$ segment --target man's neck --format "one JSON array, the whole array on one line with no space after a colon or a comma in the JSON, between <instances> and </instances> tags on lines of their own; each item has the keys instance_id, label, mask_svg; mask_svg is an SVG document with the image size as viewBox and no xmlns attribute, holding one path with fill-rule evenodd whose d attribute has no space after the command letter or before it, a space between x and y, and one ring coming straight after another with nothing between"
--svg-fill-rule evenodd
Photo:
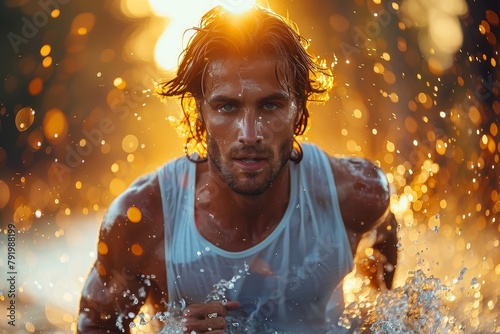
<instances>
[{"instance_id":1,"label":"man's neck","mask_svg":"<svg viewBox=\"0 0 500 334\"><path fill-rule=\"evenodd\" d=\"M231 251L240 251L251 247L261 242L272 232L282 219L288 205L290 193L290 176L289 165L285 166L271 186L262 194L254 196L247 196L238 194L231 190L216 171L210 169L207 163L197 164L195 202L195 215L196 225L199 231L205 238L221 248Z\"/></svg>"}]
</instances>

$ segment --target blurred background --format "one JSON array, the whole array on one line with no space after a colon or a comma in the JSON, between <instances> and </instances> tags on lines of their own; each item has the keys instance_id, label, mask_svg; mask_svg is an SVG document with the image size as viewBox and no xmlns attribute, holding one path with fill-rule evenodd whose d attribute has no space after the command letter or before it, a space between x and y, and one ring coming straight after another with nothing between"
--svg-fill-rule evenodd
<instances>
[{"instance_id":1,"label":"blurred background","mask_svg":"<svg viewBox=\"0 0 500 334\"><path fill-rule=\"evenodd\" d=\"M183 143L168 120L179 115L176 101L161 102L153 93L154 82L171 76L183 44L183 31L197 24L201 15L217 3L239 10L246 1L172 0L115 0L93 1L61 0L0 0L0 310L0 333L71 333L75 328L79 297L87 274L96 256L96 241L100 221L109 203L139 175L153 170L165 162L183 154ZM484 0L358 0L350 1L328 0L270 0L263 4L297 22L302 35L311 40L310 51L334 65L335 85L329 103L312 106L311 128L302 140L317 143L331 155L367 157L385 169L393 190L391 208L400 223L399 261L395 285L402 286L409 275L419 269L450 287L447 302L451 313L463 323L466 333L500 333L500 81L499 1ZM17 231L15 253L16 327L8 326L9 278L7 237L9 224L14 224ZM350 291L355 294L360 284L351 281Z\"/></svg>"}]
</instances>

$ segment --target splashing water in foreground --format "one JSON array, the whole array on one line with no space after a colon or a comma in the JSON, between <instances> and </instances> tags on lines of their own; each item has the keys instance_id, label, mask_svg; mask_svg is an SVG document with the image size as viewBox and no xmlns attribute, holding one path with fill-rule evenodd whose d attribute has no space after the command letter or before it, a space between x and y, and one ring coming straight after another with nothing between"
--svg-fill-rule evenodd
<instances>
[{"instance_id":1,"label":"splashing water in foreground","mask_svg":"<svg viewBox=\"0 0 500 334\"><path fill-rule=\"evenodd\" d=\"M260 324L251 323L245 316L233 311L226 318L228 326L226 333L234 334L245 333L249 333L278 334L278 332L270 330ZM184 332L184 328L182 318L182 312L186 305L182 300L181 304L170 307L170 311L163 313L159 313L152 317L161 321L165 324L159 334L175 334ZM221 279L218 283L214 284L211 292L205 297L205 302L216 301L227 302L226 291L234 288L234 284L243 276L243 270L241 273L234 276L229 280ZM245 263L245 271L248 275L249 266Z\"/></svg>"},{"instance_id":2,"label":"splashing water in foreground","mask_svg":"<svg viewBox=\"0 0 500 334\"><path fill-rule=\"evenodd\" d=\"M339 323L347 329L351 329L350 333L359 333L364 332L382 334L432 334L452 334L464 333L456 321L455 317L449 314L448 309L444 300L449 288L441 283L439 279L426 277L422 270L418 270L408 277L404 286L380 293L375 302L364 310L356 303L347 307Z\"/></svg>"},{"instance_id":3,"label":"splashing water in foreground","mask_svg":"<svg viewBox=\"0 0 500 334\"><path fill-rule=\"evenodd\" d=\"M417 270L408 277L404 285L378 294L378 296L369 297L365 300L362 296L359 301L347 305L343 315L336 326L332 326L327 334L350 333L405 334L460 334L465 333L464 328L450 312L446 302L447 295L450 291L449 287L443 285L438 278L427 277L422 270ZM254 323L243 315L233 312L226 318L228 325L227 334L253 333L276 334L287 334L269 329L265 325ZM172 334L183 333L182 312L186 306L183 300L176 305L171 306L168 312L158 313L151 318L161 321L163 326L158 334ZM240 279L243 275L235 275L229 280L221 280L213 286L211 293L207 295L206 302L213 301L226 301L226 290L233 289L236 281ZM140 327L148 323L145 319L143 314L139 314L139 320L131 325L140 331Z\"/></svg>"}]
</instances>

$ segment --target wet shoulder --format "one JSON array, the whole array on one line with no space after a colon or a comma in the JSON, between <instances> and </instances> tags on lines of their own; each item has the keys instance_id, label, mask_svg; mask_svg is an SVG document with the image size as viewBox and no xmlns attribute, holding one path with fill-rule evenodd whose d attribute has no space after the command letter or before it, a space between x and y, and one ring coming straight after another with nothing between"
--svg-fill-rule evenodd
<instances>
[{"instance_id":1,"label":"wet shoulder","mask_svg":"<svg viewBox=\"0 0 500 334\"><path fill-rule=\"evenodd\" d=\"M367 231L374 227L378 222L387 212L390 196L389 189L389 185L384 171L369 160L356 157L330 157L330 161L334 175L335 181L337 188L342 215L347 228L360 233Z\"/></svg>"},{"instance_id":2,"label":"wet shoulder","mask_svg":"<svg viewBox=\"0 0 500 334\"><path fill-rule=\"evenodd\" d=\"M152 218L155 212L154 211L158 208L156 204L161 203L161 198L159 188L158 178L156 173L150 173L141 176L134 181L129 187L112 202L106 213L106 222L111 222L119 218L126 218L131 222L136 222L135 220L139 219L138 215L140 210L140 218ZM137 210L132 209L137 207Z\"/></svg>"},{"instance_id":3,"label":"wet shoulder","mask_svg":"<svg viewBox=\"0 0 500 334\"><path fill-rule=\"evenodd\" d=\"M140 252L140 249L145 250L151 243L150 241L163 239L163 218L161 200L157 175L156 173L151 173L142 176L137 179L120 195L114 200L108 209L103 219L100 235L101 240L105 240L109 245L134 251Z\"/></svg>"}]
</instances>

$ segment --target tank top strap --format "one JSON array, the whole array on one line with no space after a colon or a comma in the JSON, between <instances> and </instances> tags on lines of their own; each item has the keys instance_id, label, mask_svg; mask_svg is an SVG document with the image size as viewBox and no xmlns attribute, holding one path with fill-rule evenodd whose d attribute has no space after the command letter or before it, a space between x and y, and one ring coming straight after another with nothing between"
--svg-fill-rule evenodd
<instances>
[{"instance_id":1,"label":"tank top strap","mask_svg":"<svg viewBox=\"0 0 500 334\"><path fill-rule=\"evenodd\" d=\"M157 171L160 189L164 221L165 244L167 279L167 288L169 301L177 301L181 298L179 292L175 285L175 281L170 278L171 264L168 260L172 251L172 242L177 223L183 221L182 216L186 213L178 209L186 207L190 201L189 191L194 188L193 180L195 179L196 165L190 161L185 157L181 157L158 168Z\"/></svg>"}]
</instances>

